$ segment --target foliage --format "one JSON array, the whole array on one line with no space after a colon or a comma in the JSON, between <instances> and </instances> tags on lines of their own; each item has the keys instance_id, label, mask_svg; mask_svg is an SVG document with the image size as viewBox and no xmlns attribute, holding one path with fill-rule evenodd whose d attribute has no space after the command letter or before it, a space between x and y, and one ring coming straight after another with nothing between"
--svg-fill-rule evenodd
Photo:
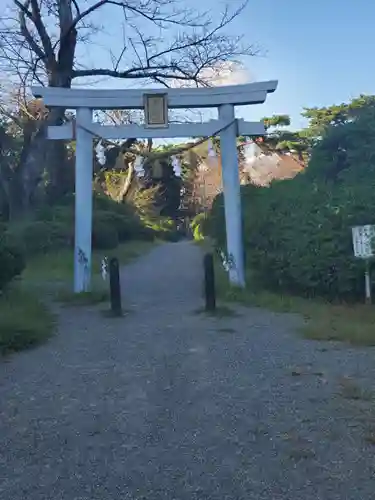
<instances>
[{"instance_id":1,"label":"foliage","mask_svg":"<svg viewBox=\"0 0 375 500\"><path fill-rule=\"evenodd\" d=\"M92 241L93 248L100 249L112 249L116 247L119 243L119 234L118 230L116 226L116 221L113 220L113 214L100 213L96 213L93 220Z\"/></svg>"},{"instance_id":2,"label":"foliage","mask_svg":"<svg viewBox=\"0 0 375 500\"><path fill-rule=\"evenodd\" d=\"M25 263L23 255L19 247L7 241L4 234L0 234L0 292L17 276L21 274L25 266Z\"/></svg>"},{"instance_id":3,"label":"foliage","mask_svg":"<svg viewBox=\"0 0 375 500\"><path fill-rule=\"evenodd\" d=\"M28 256L38 253L46 253L62 247L71 245L74 239L73 226L68 221L68 217L64 220L48 220L28 219L9 225L6 234L8 240L21 248L23 253Z\"/></svg>"},{"instance_id":4,"label":"foliage","mask_svg":"<svg viewBox=\"0 0 375 500\"><path fill-rule=\"evenodd\" d=\"M305 131L295 131L287 130L279 127L285 127L290 126L291 123L289 115L273 115L273 116L263 118L264 123L267 133L265 137L257 140L262 148L263 152L286 152L296 154L299 160L306 163L308 159L311 146L311 141L307 139Z\"/></svg>"},{"instance_id":5,"label":"foliage","mask_svg":"<svg viewBox=\"0 0 375 500\"><path fill-rule=\"evenodd\" d=\"M159 238L169 241L176 241L179 237L176 231L176 224L171 218L154 215L145 208L143 212L131 204L115 202L105 195L96 193L93 202L93 225L92 240L94 249L113 249L120 243L135 240L151 240ZM64 204L53 206L45 206L36 211L35 216L18 222L9 224L5 232L7 240L22 250L25 255L30 256L42 253L44 254L64 248L72 247L74 242L74 198L71 196L66 198ZM133 203L142 203L138 200Z\"/></svg>"},{"instance_id":6,"label":"foliage","mask_svg":"<svg viewBox=\"0 0 375 500\"><path fill-rule=\"evenodd\" d=\"M133 207L134 211L142 218L143 217L145 218L157 216L158 212L156 208L156 199L158 195L159 186L155 186L150 188L136 189L130 191L126 199L127 204Z\"/></svg>"},{"instance_id":7,"label":"foliage","mask_svg":"<svg viewBox=\"0 0 375 500\"><path fill-rule=\"evenodd\" d=\"M303 117L308 119L308 126L305 131L307 136L311 137L316 141L323 137L329 128L348 123L354 119L375 102L375 96L369 95L361 95L358 97L353 99L348 103L344 103L327 107L317 108L319 107L305 108L302 114Z\"/></svg>"},{"instance_id":8,"label":"foliage","mask_svg":"<svg viewBox=\"0 0 375 500\"><path fill-rule=\"evenodd\" d=\"M18 287L6 291L0 298L0 354L4 355L8 353L32 347L39 344L47 339L52 335L54 328L54 318L52 314L44 304L39 301L37 292L27 292Z\"/></svg>"},{"instance_id":9,"label":"foliage","mask_svg":"<svg viewBox=\"0 0 375 500\"><path fill-rule=\"evenodd\" d=\"M166 217L177 218L181 199L180 190L181 192L181 179L176 176L173 169L172 158L169 156L149 162L146 161L144 166L145 174L144 189L154 189L155 196L154 199L154 206L160 215ZM167 151L169 147L162 147L155 150Z\"/></svg>"},{"instance_id":10,"label":"foliage","mask_svg":"<svg viewBox=\"0 0 375 500\"><path fill-rule=\"evenodd\" d=\"M350 300L363 298L364 290L363 280L364 268L363 263L353 258L351 226L365 224L375 224L375 203L373 194L375 187L375 155L373 147L375 140L375 110L373 106L369 106L346 122L329 127L324 136L315 146L308 169L292 180L275 182L268 188L242 187L242 199L247 267L252 270L253 278L267 288L307 296L323 296L331 299ZM207 229L222 247L225 243L225 231L222 195L215 200Z\"/></svg>"},{"instance_id":11,"label":"foliage","mask_svg":"<svg viewBox=\"0 0 375 500\"><path fill-rule=\"evenodd\" d=\"M156 217L145 220L146 226L154 234L156 238L167 241L175 242L181 240L181 235L177 229L176 221L168 217Z\"/></svg>"},{"instance_id":12,"label":"foliage","mask_svg":"<svg viewBox=\"0 0 375 500\"><path fill-rule=\"evenodd\" d=\"M286 126L290 126L291 122L289 115L274 115L272 116L263 118L264 125L267 131L270 127Z\"/></svg>"},{"instance_id":13,"label":"foliage","mask_svg":"<svg viewBox=\"0 0 375 500\"><path fill-rule=\"evenodd\" d=\"M28 259L28 265L22 275L22 285L27 290L34 290L37 288L48 291L53 296L61 297L60 293L62 285L63 292L67 290L71 292L74 267L74 261L72 257L72 250L69 248L62 248L57 251L33 256ZM113 249L104 251L100 250L94 250L92 254L92 292L103 291L103 282L101 274L101 264L104 254L110 259L112 257L117 257L122 265L124 265L153 248L158 243L155 241L133 241L124 243Z\"/></svg>"},{"instance_id":14,"label":"foliage","mask_svg":"<svg viewBox=\"0 0 375 500\"><path fill-rule=\"evenodd\" d=\"M207 214L205 213L200 213L193 219L190 226L192 231L194 240L197 241L203 241L205 237L205 225L207 218Z\"/></svg>"}]
</instances>

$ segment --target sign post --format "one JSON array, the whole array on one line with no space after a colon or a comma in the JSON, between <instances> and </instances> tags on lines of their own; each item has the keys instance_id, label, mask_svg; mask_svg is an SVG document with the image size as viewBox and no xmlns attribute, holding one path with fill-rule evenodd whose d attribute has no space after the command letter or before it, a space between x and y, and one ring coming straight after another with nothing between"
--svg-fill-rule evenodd
<instances>
[{"instance_id":1,"label":"sign post","mask_svg":"<svg viewBox=\"0 0 375 500\"><path fill-rule=\"evenodd\" d=\"M363 226L357 226L352 228L352 234L354 254L355 257L365 260L365 298L367 304L371 304L372 300L371 293L371 284L370 263L370 259L374 256L373 247L373 241L375 237L375 226L371 225L365 225Z\"/></svg>"}]
</instances>

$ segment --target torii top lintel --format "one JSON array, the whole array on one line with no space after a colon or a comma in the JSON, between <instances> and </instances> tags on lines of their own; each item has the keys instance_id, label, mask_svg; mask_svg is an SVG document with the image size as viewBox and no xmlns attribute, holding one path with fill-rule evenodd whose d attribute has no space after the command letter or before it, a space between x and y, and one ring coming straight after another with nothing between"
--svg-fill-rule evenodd
<instances>
[{"instance_id":1,"label":"torii top lintel","mask_svg":"<svg viewBox=\"0 0 375 500\"><path fill-rule=\"evenodd\" d=\"M140 89L93 89L49 87L32 87L32 93L37 98L42 98L46 106L71 108L112 109L144 109L144 94L167 94L168 108L200 108L217 107L225 104L242 105L259 104L265 102L268 93L273 93L277 89L278 80L258 82L240 85L202 88L174 88L152 89L148 88Z\"/></svg>"}]
</instances>

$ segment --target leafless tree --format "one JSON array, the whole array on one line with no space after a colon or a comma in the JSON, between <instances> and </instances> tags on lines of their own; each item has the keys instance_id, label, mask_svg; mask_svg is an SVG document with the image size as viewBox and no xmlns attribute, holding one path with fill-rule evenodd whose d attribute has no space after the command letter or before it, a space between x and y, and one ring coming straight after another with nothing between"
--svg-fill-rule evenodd
<instances>
[{"instance_id":1,"label":"leafless tree","mask_svg":"<svg viewBox=\"0 0 375 500\"><path fill-rule=\"evenodd\" d=\"M0 25L0 72L7 75L11 84L21 89L27 102L27 90L31 84L38 83L45 86L70 88L73 83L92 83L94 79L116 78L126 80L128 85L139 80L145 84L155 82L168 87L182 81L185 85L207 86L207 70L227 61L235 61L257 53L257 47L245 44L241 36L231 36L225 31L231 22L244 11L247 1L239 5L233 0L217 14L218 21L214 22L212 13L187 9L185 0L4 0L7 4ZM49 183L55 199L61 189L61 163L64 158L64 145L48 145L45 140L47 125L62 123L65 118L65 109L51 109L42 125L38 127L22 156L21 179L29 183L27 200L23 192L25 211L29 207L32 193L42 178L43 169L47 165ZM99 55L103 65L95 65Z\"/></svg>"}]
</instances>

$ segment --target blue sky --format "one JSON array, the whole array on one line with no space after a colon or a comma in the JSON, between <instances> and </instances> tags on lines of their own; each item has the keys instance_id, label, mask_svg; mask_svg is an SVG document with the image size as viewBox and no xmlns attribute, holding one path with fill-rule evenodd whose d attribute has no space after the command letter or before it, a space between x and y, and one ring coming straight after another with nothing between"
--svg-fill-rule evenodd
<instances>
[{"instance_id":1,"label":"blue sky","mask_svg":"<svg viewBox=\"0 0 375 500\"><path fill-rule=\"evenodd\" d=\"M304 124L299 114L303 107L322 106L343 102L362 93L375 93L375 60L374 56L375 40L375 3L368 0L345 1L335 0L322 0L308 1L288 0L284 2L277 0L265 0L252 3L247 9L246 14L237 19L232 28L245 33L247 38L262 45L268 52L266 58L253 58L248 61L248 66L256 80L275 78L279 80L279 88L257 112L257 117L277 113L291 114L293 121L293 125L297 128ZM216 0L206 0L214 5Z\"/></svg>"},{"instance_id":2,"label":"blue sky","mask_svg":"<svg viewBox=\"0 0 375 500\"><path fill-rule=\"evenodd\" d=\"M374 54L375 42L375 3L368 0L345 1L335 0L318 0L306 2L294 0L265 0L256 2L252 0L240 17L236 19L228 30L232 34L243 33L247 42L259 44L266 53L265 57L253 57L246 60L247 67L254 80L278 79L279 83L277 91L269 96L265 104L239 109L238 116L253 120L276 113L291 115L293 128L299 128L305 124L300 114L303 107L322 106L343 102L362 93L375 93L375 58ZM109 12L105 23L107 35L101 35L102 52L96 49L94 54L90 52L88 59L94 60L97 67L103 65L104 51L110 46L115 47L121 33L116 27L116 18ZM212 11L213 16L218 15L222 1L215 0L185 0L186 5ZM123 82L107 82L110 86L123 87Z\"/></svg>"}]
</instances>

